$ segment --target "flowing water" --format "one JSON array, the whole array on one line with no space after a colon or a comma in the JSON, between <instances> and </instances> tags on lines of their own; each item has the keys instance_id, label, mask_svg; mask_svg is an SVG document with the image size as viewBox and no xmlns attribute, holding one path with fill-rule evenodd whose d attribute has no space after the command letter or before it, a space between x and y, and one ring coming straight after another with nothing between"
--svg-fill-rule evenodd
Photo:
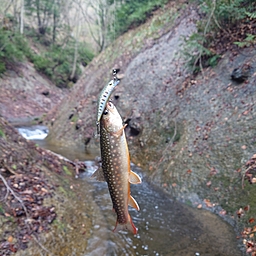
<instances>
[{"instance_id":1,"label":"flowing water","mask_svg":"<svg viewBox=\"0 0 256 256\"><path fill-rule=\"evenodd\" d=\"M72 160L77 159L85 161L87 167L87 171L80 175L79 180L81 187L88 186L86 193L90 193L96 206L94 210L94 221L90 239L86 251L82 255L96 256L107 255L141 255L150 255L191 256L195 255L212 256L234 256L243 254L239 250L235 232L230 225L219 217L208 211L196 209L176 201L165 194L151 184L147 182L142 170L135 166L131 166L133 170L142 176L143 183L139 185L131 185L131 193L139 204L141 210L138 212L133 209L129 210L134 223L138 230L138 235L133 235L126 232L113 233L112 231L115 225L116 217L112 210L112 205L106 183L93 181L90 177L97 167L94 161L95 153L85 152L81 149L73 149L62 147L57 147L46 142L44 138L43 134L48 132L45 127L20 127L19 132L26 135L27 139L33 139L40 146L51 150ZM36 137L35 130L39 130L39 138ZM87 196L85 193L84 197L86 201Z\"/></svg>"}]
</instances>

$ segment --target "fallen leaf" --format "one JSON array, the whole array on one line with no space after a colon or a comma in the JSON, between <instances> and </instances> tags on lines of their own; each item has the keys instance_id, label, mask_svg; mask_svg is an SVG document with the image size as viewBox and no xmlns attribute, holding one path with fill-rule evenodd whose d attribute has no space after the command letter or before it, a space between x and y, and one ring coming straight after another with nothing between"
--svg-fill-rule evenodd
<instances>
[{"instance_id":1,"label":"fallen leaf","mask_svg":"<svg viewBox=\"0 0 256 256\"><path fill-rule=\"evenodd\" d=\"M218 213L221 215L226 215L226 211L223 209Z\"/></svg>"},{"instance_id":2,"label":"fallen leaf","mask_svg":"<svg viewBox=\"0 0 256 256\"><path fill-rule=\"evenodd\" d=\"M7 240L9 243L12 243L13 239L12 235L11 237L10 235Z\"/></svg>"},{"instance_id":3,"label":"fallen leaf","mask_svg":"<svg viewBox=\"0 0 256 256\"><path fill-rule=\"evenodd\" d=\"M243 115L247 115L250 111L251 110L247 110L242 113Z\"/></svg>"},{"instance_id":4,"label":"fallen leaf","mask_svg":"<svg viewBox=\"0 0 256 256\"><path fill-rule=\"evenodd\" d=\"M209 199L204 199L204 203L205 203L207 207L213 207L213 205L210 201Z\"/></svg>"},{"instance_id":5,"label":"fallen leaf","mask_svg":"<svg viewBox=\"0 0 256 256\"><path fill-rule=\"evenodd\" d=\"M211 186L211 181L209 181L205 184L209 187Z\"/></svg>"},{"instance_id":6,"label":"fallen leaf","mask_svg":"<svg viewBox=\"0 0 256 256\"><path fill-rule=\"evenodd\" d=\"M243 216L244 215L244 211L241 207L236 213L237 213L237 215L239 218Z\"/></svg>"},{"instance_id":7,"label":"fallen leaf","mask_svg":"<svg viewBox=\"0 0 256 256\"><path fill-rule=\"evenodd\" d=\"M250 218L248 222L250 223L254 223L255 221L255 219L254 218Z\"/></svg>"},{"instance_id":8,"label":"fallen leaf","mask_svg":"<svg viewBox=\"0 0 256 256\"><path fill-rule=\"evenodd\" d=\"M249 211L250 207L249 205L248 205L244 207L244 211Z\"/></svg>"},{"instance_id":9,"label":"fallen leaf","mask_svg":"<svg viewBox=\"0 0 256 256\"><path fill-rule=\"evenodd\" d=\"M254 184L255 182L256 184L256 178L254 178L256 177L252 178L251 182Z\"/></svg>"},{"instance_id":10,"label":"fallen leaf","mask_svg":"<svg viewBox=\"0 0 256 256\"><path fill-rule=\"evenodd\" d=\"M245 150L247 148L246 145L241 146L242 149Z\"/></svg>"}]
</instances>

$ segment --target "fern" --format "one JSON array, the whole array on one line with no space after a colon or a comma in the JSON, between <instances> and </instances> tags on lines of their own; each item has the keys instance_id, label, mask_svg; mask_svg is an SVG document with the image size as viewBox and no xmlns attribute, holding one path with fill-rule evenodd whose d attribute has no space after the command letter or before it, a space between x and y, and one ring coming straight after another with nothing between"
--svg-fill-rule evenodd
<instances>
[{"instance_id":1,"label":"fern","mask_svg":"<svg viewBox=\"0 0 256 256\"><path fill-rule=\"evenodd\" d=\"M234 44L239 45L237 46L241 48L245 47L248 47L253 44L255 43L256 39L256 35L248 34L247 33L247 37L243 40L245 41L238 42L234 42Z\"/></svg>"},{"instance_id":2,"label":"fern","mask_svg":"<svg viewBox=\"0 0 256 256\"><path fill-rule=\"evenodd\" d=\"M202 68L216 65L220 56L215 53L214 50L211 50L215 38L220 29L234 26L243 19L247 17L254 19L256 18L256 8L254 0L234 0L230 1L224 0L199 0L199 11L203 18L197 23L197 32L191 35L189 39L184 41L186 42L183 52L183 54L187 60L187 63L194 73L202 70ZM247 36L243 41L234 43L240 47L246 47L256 43L256 35L247 34Z\"/></svg>"},{"instance_id":3,"label":"fern","mask_svg":"<svg viewBox=\"0 0 256 256\"><path fill-rule=\"evenodd\" d=\"M251 19L256 19L256 10L255 12L251 12L245 11L245 14Z\"/></svg>"}]
</instances>

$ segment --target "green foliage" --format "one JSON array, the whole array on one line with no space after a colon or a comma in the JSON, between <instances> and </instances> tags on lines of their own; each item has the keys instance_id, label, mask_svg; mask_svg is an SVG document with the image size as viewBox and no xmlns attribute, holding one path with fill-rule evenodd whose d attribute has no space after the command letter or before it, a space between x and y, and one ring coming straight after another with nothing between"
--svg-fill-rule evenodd
<instances>
[{"instance_id":1,"label":"green foliage","mask_svg":"<svg viewBox=\"0 0 256 256\"><path fill-rule=\"evenodd\" d=\"M74 42L70 41L65 47L57 45L51 46L48 50L44 52L40 55L33 55L32 60L36 69L50 78L57 86L62 88L67 87L70 81L70 76L72 72L74 57ZM85 66L91 61L93 57L93 53L89 49L89 48L83 45L79 45L78 52L78 59L76 65L76 69L75 76L72 81L76 82L79 77L81 73L80 64Z\"/></svg>"},{"instance_id":2,"label":"green foliage","mask_svg":"<svg viewBox=\"0 0 256 256\"><path fill-rule=\"evenodd\" d=\"M209 20L210 22L207 29L207 33L211 29L215 29L218 27L218 23L221 26L225 26L230 25L235 23L239 20L245 17L246 5L245 3L251 1L237 0L230 1L224 0L214 0L216 1L208 0L200 0L199 2L199 6L201 11L203 15L205 15L207 21ZM210 16L210 21L209 19ZM213 19L215 18L216 20Z\"/></svg>"},{"instance_id":3,"label":"green foliage","mask_svg":"<svg viewBox=\"0 0 256 256\"><path fill-rule=\"evenodd\" d=\"M189 38L188 40L184 39L186 44L185 45L183 50L183 54L186 58L188 67L194 72L192 73L196 73L200 72L200 69L211 66L212 67L216 66L218 59L221 57L204 46L207 42L207 40L202 34L198 33L193 33Z\"/></svg>"},{"instance_id":4,"label":"green foliage","mask_svg":"<svg viewBox=\"0 0 256 256\"><path fill-rule=\"evenodd\" d=\"M245 14L251 19L256 19L256 11L252 12L252 13L248 11L246 11Z\"/></svg>"},{"instance_id":5,"label":"green foliage","mask_svg":"<svg viewBox=\"0 0 256 256\"><path fill-rule=\"evenodd\" d=\"M112 25L112 28L109 28L109 32L112 37L114 36L116 37L124 33L130 28L135 27L145 22L147 18L151 15L153 11L162 6L169 1L167 0L139 0L129 1L127 0L114 10L114 14L115 18Z\"/></svg>"},{"instance_id":6,"label":"green foliage","mask_svg":"<svg viewBox=\"0 0 256 256\"><path fill-rule=\"evenodd\" d=\"M256 35L248 34L247 35L247 36L243 41L239 42L234 42L234 44L235 44L242 48L245 47L249 47L249 46L254 44L256 41Z\"/></svg>"},{"instance_id":7,"label":"green foliage","mask_svg":"<svg viewBox=\"0 0 256 256\"><path fill-rule=\"evenodd\" d=\"M225 29L229 27L236 26L236 24L247 16L254 17L255 11L255 5L254 0L235 0L231 1L223 0L199 0L199 7L201 18L197 25L197 32L193 33L185 42L186 44L184 48L183 53L187 60L188 65L192 70L195 73L199 72L202 68L216 65L220 56L215 53L211 48L211 45L214 41L216 35L220 30ZM252 35L247 35L247 38L242 42L237 42L235 43L241 47L243 46L247 46L256 38Z\"/></svg>"},{"instance_id":8,"label":"green foliage","mask_svg":"<svg viewBox=\"0 0 256 256\"><path fill-rule=\"evenodd\" d=\"M18 34L13 33L12 31L6 30L2 27L0 30L0 74L4 73L6 71L7 65L11 65L17 61L21 61L24 57L24 53L22 47L26 45L26 40L23 38Z\"/></svg>"},{"instance_id":9,"label":"green foliage","mask_svg":"<svg viewBox=\"0 0 256 256\"><path fill-rule=\"evenodd\" d=\"M90 48L83 44L80 44L78 50L78 57L79 55L78 62L80 63L84 66L88 66L86 65L93 59L94 55L92 51L92 50L88 49Z\"/></svg>"},{"instance_id":10,"label":"green foliage","mask_svg":"<svg viewBox=\"0 0 256 256\"><path fill-rule=\"evenodd\" d=\"M4 73L8 66L10 69L11 65L14 65L17 61L21 61L25 59L25 57L31 61L36 69L40 72L44 74L48 77L59 87L67 87L70 81L70 76L72 72L73 66L75 47L75 41L71 39L64 46L60 45L51 45L48 47L44 47L40 50L41 54L34 53L30 48L28 42L24 36L9 30L0 29L0 74ZM78 44L78 57L76 65L76 70L74 78L73 77L72 82L76 82L79 77L81 73L80 65L86 66L91 60L94 56L91 50L87 46L83 44ZM35 41L34 39L33 43L40 45L40 41ZM30 32L30 37L34 33Z\"/></svg>"}]
</instances>

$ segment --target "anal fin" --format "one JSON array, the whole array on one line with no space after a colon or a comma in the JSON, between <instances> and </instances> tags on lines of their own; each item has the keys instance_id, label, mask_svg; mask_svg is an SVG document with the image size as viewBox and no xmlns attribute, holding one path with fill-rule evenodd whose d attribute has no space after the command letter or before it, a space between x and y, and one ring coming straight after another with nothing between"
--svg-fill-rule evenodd
<instances>
[{"instance_id":1,"label":"anal fin","mask_svg":"<svg viewBox=\"0 0 256 256\"><path fill-rule=\"evenodd\" d=\"M104 175L103 171L101 167L99 167L92 175L91 177L96 179L98 181L102 181L100 182L104 181L105 182L106 181Z\"/></svg>"},{"instance_id":2,"label":"anal fin","mask_svg":"<svg viewBox=\"0 0 256 256\"><path fill-rule=\"evenodd\" d=\"M134 198L130 195L129 197L128 204L129 205L139 211L140 209L138 204Z\"/></svg>"}]
</instances>

